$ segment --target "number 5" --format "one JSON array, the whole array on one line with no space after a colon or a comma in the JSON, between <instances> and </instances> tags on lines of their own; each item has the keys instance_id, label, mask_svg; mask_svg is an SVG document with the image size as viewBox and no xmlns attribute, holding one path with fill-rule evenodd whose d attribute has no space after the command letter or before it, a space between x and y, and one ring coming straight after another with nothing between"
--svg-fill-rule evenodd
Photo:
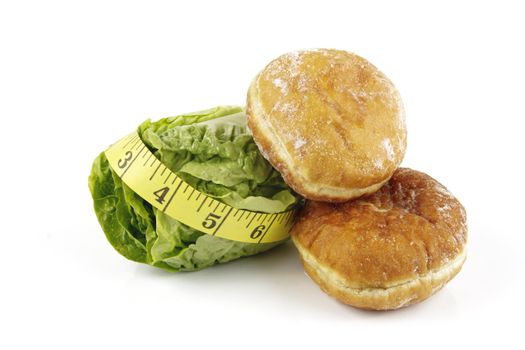
<instances>
[{"instance_id":1,"label":"number 5","mask_svg":"<svg viewBox=\"0 0 525 350\"><path fill-rule=\"evenodd\" d=\"M207 229L211 229L215 227L217 225L217 221L215 220L218 220L222 217L213 213L209 213L208 215L202 223L202 226Z\"/></svg>"}]
</instances>

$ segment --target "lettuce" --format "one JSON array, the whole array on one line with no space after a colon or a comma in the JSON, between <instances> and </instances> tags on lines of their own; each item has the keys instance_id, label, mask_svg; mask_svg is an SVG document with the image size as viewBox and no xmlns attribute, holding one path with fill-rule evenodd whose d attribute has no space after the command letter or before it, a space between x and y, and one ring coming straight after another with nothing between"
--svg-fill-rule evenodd
<instances>
[{"instance_id":1,"label":"lettuce","mask_svg":"<svg viewBox=\"0 0 525 350\"><path fill-rule=\"evenodd\" d=\"M299 198L285 183L278 172L264 159L258 150L246 125L246 119L243 109L239 107L217 107L209 110L161 119L155 122L148 120L138 127L139 136L160 161L193 187L233 207L270 213L280 212L298 204ZM110 244L122 255L131 260L174 271L192 271L265 251L280 243L255 244L233 241L209 235L189 227L157 210L130 189L112 170L103 152L94 161L89 179L89 186L94 202L95 213Z\"/></svg>"}]
</instances>

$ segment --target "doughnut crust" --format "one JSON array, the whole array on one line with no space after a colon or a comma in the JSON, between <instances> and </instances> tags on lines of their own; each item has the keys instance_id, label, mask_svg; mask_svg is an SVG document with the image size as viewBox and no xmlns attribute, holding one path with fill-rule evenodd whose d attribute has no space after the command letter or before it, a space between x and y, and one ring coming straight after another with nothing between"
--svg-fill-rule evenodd
<instances>
[{"instance_id":1,"label":"doughnut crust","mask_svg":"<svg viewBox=\"0 0 525 350\"><path fill-rule=\"evenodd\" d=\"M367 60L350 52L327 49L294 52L278 57L259 73L250 86L247 101L248 124L262 153L283 176L285 180L294 190L308 199L323 201L340 202L375 192L389 179L404 157L406 142L405 114L400 95L390 80Z\"/></svg>"},{"instance_id":2,"label":"doughnut crust","mask_svg":"<svg viewBox=\"0 0 525 350\"><path fill-rule=\"evenodd\" d=\"M327 203L308 201L291 231L292 238L300 254L307 274L327 293L347 304L366 309L384 310L400 308L426 299L441 288L460 271L466 256L467 227L465 210L460 203L446 188L426 174L406 168L399 168L386 184L374 194L344 203Z\"/></svg>"}]
</instances>

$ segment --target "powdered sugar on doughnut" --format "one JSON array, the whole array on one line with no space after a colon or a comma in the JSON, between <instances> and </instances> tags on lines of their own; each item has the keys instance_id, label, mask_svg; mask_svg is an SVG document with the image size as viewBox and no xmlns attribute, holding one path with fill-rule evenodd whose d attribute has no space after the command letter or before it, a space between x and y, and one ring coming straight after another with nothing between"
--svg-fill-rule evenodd
<instances>
[{"instance_id":1,"label":"powdered sugar on doughnut","mask_svg":"<svg viewBox=\"0 0 525 350\"><path fill-rule=\"evenodd\" d=\"M435 190L442 195L447 197L454 198L455 198L451 192L443 186L440 184L436 184L435 186Z\"/></svg>"},{"instance_id":2,"label":"powdered sugar on doughnut","mask_svg":"<svg viewBox=\"0 0 525 350\"><path fill-rule=\"evenodd\" d=\"M268 64L258 77L250 99L260 101L257 117L265 121L265 136L271 136L270 142L280 153L274 155L273 163L286 163L282 168L289 171L292 177L302 177L300 181L309 185L310 180L320 188L319 192L330 192L330 196L341 197L339 189L367 188L384 181L399 164L406 146L406 131L397 127L404 124L403 116L399 115L399 96L391 82L371 64L361 57L344 51L317 49L292 52L281 56Z\"/></svg>"},{"instance_id":3,"label":"powdered sugar on doughnut","mask_svg":"<svg viewBox=\"0 0 525 350\"><path fill-rule=\"evenodd\" d=\"M437 208L438 211L442 212L449 211L451 209L450 205L449 205L445 203L443 206Z\"/></svg>"},{"instance_id":4,"label":"powdered sugar on doughnut","mask_svg":"<svg viewBox=\"0 0 525 350\"><path fill-rule=\"evenodd\" d=\"M279 78L277 78L273 80L273 84L280 89L283 94L287 94L288 92L288 84L283 80Z\"/></svg>"},{"instance_id":5,"label":"powdered sugar on doughnut","mask_svg":"<svg viewBox=\"0 0 525 350\"><path fill-rule=\"evenodd\" d=\"M294 112L295 114L297 110L297 106L294 104L290 102L285 102L276 105L276 108L282 112L288 115L293 115Z\"/></svg>"},{"instance_id":6,"label":"powdered sugar on doughnut","mask_svg":"<svg viewBox=\"0 0 525 350\"><path fill-rule=\"evenodd\" d=\"M270 63L267 69L268 69L270 74L277 77L282 76L286 79L288 78L297 76L298 74L299 67L301 63L301 52L292 52L282 56L282 60L276 60ZM279 82L275 83L277 79L282 80L278 78L273 81L276 86L278 86Z\"/></svg>"},{"instance_id":7,"label":"powdered sugar on doughnut","mask_svg":"<svg viewBox=\"0 0 525 350\"><path fill-rule=\"evenodd\" d=\"M306 140L305 140L301 137L297 138L297 139L294 144L294 148L297 150L298 150L306 144Z\"/></svg>"},{"instance_id":8,"label":"powdered sugar on doughnut","mask_svg":"<svg viewBox=\"0 0 525 350\"><path fill-rule=\"evenodd\" d=\"M390 161L394 159L395 153L392 145L389 139L388 138L384 138L381 144L383 148L386 152L387 157Z\"/></svg>"}]
</instances>

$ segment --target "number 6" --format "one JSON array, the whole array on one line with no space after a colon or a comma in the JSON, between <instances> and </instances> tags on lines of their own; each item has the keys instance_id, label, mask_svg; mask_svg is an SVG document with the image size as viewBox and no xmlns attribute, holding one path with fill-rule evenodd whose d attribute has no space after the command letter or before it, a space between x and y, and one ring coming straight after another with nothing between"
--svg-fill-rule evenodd
<instances>
[{"instance_id":1,"label":"number 6","mask_svg":"<svg viewBox=\"0 0 525 350\"><path fill-rule=\"evenodd\" d=\"M265 229L265 225L260 225L256 227L255 227L253 231L250 233L250 237L253 239L257 239L258 238L263 234L263 230Z\"/></svg>"}]
</instances>

